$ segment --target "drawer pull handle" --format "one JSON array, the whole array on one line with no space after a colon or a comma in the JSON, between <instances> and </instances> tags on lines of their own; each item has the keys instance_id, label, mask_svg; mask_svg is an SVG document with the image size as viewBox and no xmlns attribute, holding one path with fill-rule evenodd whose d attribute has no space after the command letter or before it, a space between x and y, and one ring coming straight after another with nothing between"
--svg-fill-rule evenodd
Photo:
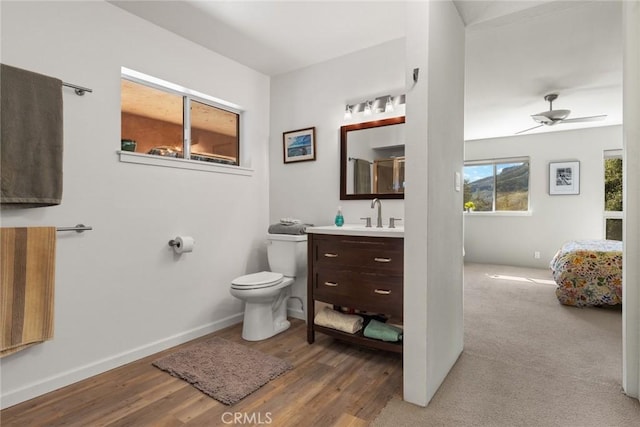
<instances>
[{"instance_id":1,"label":"drawer pull handle","mask_svg":"<svg viewBox=\"0 0 640 427\"><path fill-rule=\"evenodd\" d=\"M328 258L334 258L338 257L338 254L332 253L325 253L324 256Z\"/></svg>"},{"instance_id":2,"label":"drawer pull handle","mask_svg":"<svg viewBox=\"0 0 640 427\"><path fill-rule=\"evenodd\" d=\"M338 284L334 282L324 282L324 284L325 286L336 287L338 286Z\"/></svg>"},{"instance_id":3,"label":"drawer pull handle","mask_svg":"<svg viewBox=\"0 0 640 427\"><path fill-rule=\"evenodd\" d=\"M391 294L391 290L377 289L376 290L375 288L374 293L382 295L387 295Z\"/></svg>"},{"instance_id":4,"label":"drawer pull handle","mask_svg":"<svg viewBox=\"0 0 640 427\"><path fill-rule=\"evenodd\" d=\"M373 259L375 260L373 261L383 263L387 263L391 262L391 258L381 258L377 257Z\"/></svg>"}]
</instances>

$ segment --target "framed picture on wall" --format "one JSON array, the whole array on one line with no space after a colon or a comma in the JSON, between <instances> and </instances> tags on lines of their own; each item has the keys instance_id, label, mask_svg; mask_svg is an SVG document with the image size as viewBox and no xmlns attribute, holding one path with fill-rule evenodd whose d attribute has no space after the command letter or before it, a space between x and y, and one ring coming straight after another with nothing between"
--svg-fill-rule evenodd
<instances>
[{"instance_id":1,"label":"framed picture on wall","mask_svg":"<svg viewBox=\"0 0 640 427\"><path fill-rule=\"evenodd\" d=\"M316 160L315 127L309 128L296 130L283 133L283 158L285 163Z\"/></svg>"},{"instance_id":2,"label":"framed picture on wall","mask_svg":"<svg viewBox=\"0 0 640 427\"><path fill-rule=\"evenodd\" d=\"M570 162L551 162L549 165L549 195L577 195L580 191L580 166L578 161L572 161Z\"/></svg>"}]
</instances>

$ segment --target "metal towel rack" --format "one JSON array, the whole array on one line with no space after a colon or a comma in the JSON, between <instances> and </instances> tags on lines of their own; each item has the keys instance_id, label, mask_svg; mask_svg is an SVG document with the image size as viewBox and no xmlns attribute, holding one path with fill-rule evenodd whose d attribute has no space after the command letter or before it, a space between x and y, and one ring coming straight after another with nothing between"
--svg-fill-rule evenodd
<instances>
[{"instance_id":1,"label":"metal towel rack","mask_svg":"<svg viewBox=\"0 0 640 427\"><path fill-rule=\"evenodd\" d=\"M356 160L362 160L370 164L372 164L374 163L367 160L359 158L353 157L349 157L348 159L349 161Z\"/></svg>"},{"instance_id":2,"label":"metal towel rack","mask_svg":"<svg viewBox=\"0 0 640 427\"><path fill-rule=\"evenodd\" d=\"M79 96L83 96L86 92L92 92L92 89L72 84L64 82L63 81L62 85L68 87L75 89L75 93Z\"/></svg>"},{"instance_id":3,"label":"metal towel rack","mask_svg":"<svg viewBox=\"0 0 640 427\"><path fill-rule=\"evenodd\" d=\"M57 226L56 231L60 232L61 231L75 231L79 233L81 233L85 231L86 230L93 230L92 226L87 226L83 224L78 224L72 227L58 227Z\"/></svg>"}]
</instances>

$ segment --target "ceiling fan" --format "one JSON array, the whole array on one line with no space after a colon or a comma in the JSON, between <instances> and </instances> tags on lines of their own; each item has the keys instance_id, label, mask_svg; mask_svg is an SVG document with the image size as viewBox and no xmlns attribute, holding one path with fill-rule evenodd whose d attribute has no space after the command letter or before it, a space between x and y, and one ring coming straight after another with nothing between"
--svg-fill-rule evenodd
<instances>
[{"instance_id":1,"label":"ceiling fan","mask_svg":"<svg viewBox=\"0 0 640 427\"><path fill-rule=\"evenodd\" d=\"M535 122L539 123L539 125L515 133L519 134L544 126L552 126L557 124L566 123L588 122L602 120L608 115L600 115L567 119L571 111L569 110L553 110L552 105L553 101L558 98L558 94L553 93L551 94L545 95L544 99L549 103L549 110L531 116Z\"/></svg>"}]
</instances>

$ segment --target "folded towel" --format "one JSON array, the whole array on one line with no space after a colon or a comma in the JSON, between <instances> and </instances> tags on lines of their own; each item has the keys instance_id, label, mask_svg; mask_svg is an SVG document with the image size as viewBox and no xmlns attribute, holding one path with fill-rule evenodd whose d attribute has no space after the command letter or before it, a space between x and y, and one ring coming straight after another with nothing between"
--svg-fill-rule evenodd
<instances>
[{"instance_id":1,"label":"folded towel","mask_svg":"<svg viewBox=\"0 0 640 427\"><path fill-rule=\"evenodd\" d=\"M344 314L325 306L321 311L316 314L314 321L315 325L323 326L334 329L353 334L362 329L364 319L360 316L354 315Z\"/></svg>"},{"instance_id":2,"label":"folded towel","mask_svg":"<svg viewBox=\"0 0 640 427\"><path fill-rule=\"evenodd\" d=\"M401 328L372 319L364 329L364 336L370 338L382 340L382 341L393 342L401 341L403 337L403 331Z\"/></svg>"},{"instance_id":3,"label":"folded towel","mask_svg":"<svg viewBox=\"0 0 640 427\"><path fill-rule=\"evenodd\" d=\"M0 68L0 106L2 118L0 129L2 145L1 150L1 179L0 202L3 207L20 208L29 208L61 204L62 191L63 131L62 84L61 80L2 64Z\"/></svg>"},{"instance_id":4,"label":"folded towel","mask_svg":"<svg viewBox=\"0 0 640 427\"><path fill-rule=\"evenodd\" d=\"M0 230L0 247L2 254L0 258L0 267L2 271L0 282L0 301L3 307L0 311L0 358L53 337L56 227L2 228Z\"/></svg>"},{"instance_id":5,"label":"folded towel","mask_svg":"<svg viewBox=\"0 0 640 427\"><path fill-rule=\"evenodd\" d=\"M298 224L302 222L298 219L286 217L287 218L282 218L280 219L280 223L286 225Z\"/></svg>"},{"instance_id":6,"label":"folded towel","mask_svg":"<svg viewBox=\"0 0 640 427\"><path fill-rule=\"evenodd\" d=\"M294 223L290 224L276 223L270 225L268 229L268 234L286 234L297 235L306 234L306 228L313 225L312 224Z\"/></svg>"}]
</instances>

